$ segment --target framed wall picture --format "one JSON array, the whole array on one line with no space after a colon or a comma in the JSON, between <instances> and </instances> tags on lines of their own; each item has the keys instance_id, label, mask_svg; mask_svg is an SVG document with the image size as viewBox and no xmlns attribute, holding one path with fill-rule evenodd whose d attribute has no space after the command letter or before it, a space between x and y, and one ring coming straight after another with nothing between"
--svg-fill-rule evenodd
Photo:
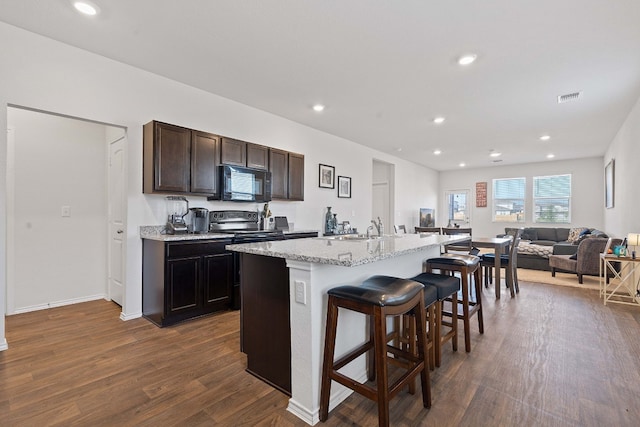
<instances>
[{"instance_id":1,"label":"framed wall picture","mask_svg":"<svg viewBox=\"0 0 640 427\"><path fill-rule=\"evenodd\" d=\"M327 188L334 189L335 187L335 167L322 164L319 164L319 187L323 188Z\"/></svg>"},{"instance_id":2,"label":"framed wall picture","mask_svg":"<svg viewBox=\"0 0 640 427\"><path fill-rule=\"evenodd\" d=\"M351 179L350 177L338 176L338 197L341 198L351 198Z\"/></svg>"},{"instance_id":3,"label":"framed wall picture","mask_svg":"<svg viewBox=\"0 0 640 427\"><path fill-rule=\"evenodd\" d=\"M614 206L615 177L614 162L612 158L605 168L605 208L613 208Z\"/></svg>"}]
</instances>

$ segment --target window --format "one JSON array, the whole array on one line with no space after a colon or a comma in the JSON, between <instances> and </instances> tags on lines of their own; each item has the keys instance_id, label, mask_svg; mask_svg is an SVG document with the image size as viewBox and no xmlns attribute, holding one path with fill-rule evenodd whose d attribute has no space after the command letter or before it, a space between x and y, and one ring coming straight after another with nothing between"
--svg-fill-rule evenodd
<instances>
[{"instance_id":1,"label":"window","mask_svg":"<svg viewBox=\"0 0 640 427\"><path fill-rule=\"evenodd\" d=\"M454 225L469 224L469 211L468 200L469 190L455 190L446 192L446 198L448 206L448 225Z\"/></svg>"},{"instance_id":2,"label":"window","mask_svg":"<svg viewBox=\"0 0 640 427\"><path fill-rule=\"evenodd\" d=\"M533 190L534 212L533 221L537 223L569 223L571 219L570 205L571 197L571 173L564 175L560 175L536 177L533 178Z\"/></svg>"},{"instance_id":3,"label":"window","mask_svg":"<svg viewBox=\"0 0 640 427\"><path fill-rule=\"evenodd\" d=\"M495 222L524 222L525 218L525 190L526 178L511 178L507 179L493 179L493 209Z\"/></svg>"}]
</instances>

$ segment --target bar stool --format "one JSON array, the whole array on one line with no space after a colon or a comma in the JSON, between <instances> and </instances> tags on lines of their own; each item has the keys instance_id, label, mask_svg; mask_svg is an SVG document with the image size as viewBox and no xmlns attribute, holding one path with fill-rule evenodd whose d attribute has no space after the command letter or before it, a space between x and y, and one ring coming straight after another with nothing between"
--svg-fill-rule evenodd
<instances>
[{"instance_id":1,"label":"bar stool","mask_svg":"<svg viewBox=\"0 0 640 427\"><path fill-rule=\"evenodd\" d=\"M460 279L456 277L442 274L437 274L429 272L424 272L410 279L421 283L425 285L425 290L429 287L436 289L437 293L437 304L435 304L435 311L434 320L430 325L430 337L433 343L433 355L431 360L438 368L441 364L442 352L443 344L450 340L452 341L452 347L453 351L457 351L457 327L458 319L457 310L452 310L452 319L450 324L443 321L444 301L448 299L452 302L452 306L457 306L458 302L457 298L457 294L460 289ZM449 326L449 330L444 334L442 334L442 326ZM431 324L435 327L431 330Z\"/></svg>"},{"instance_id":2,"label":"bar stool","mask_svg":"<svg viewBox=\"0 0 640 427\"><path fill-rule=\"evenodd\" d=\"M465 351L470 353L471 349L470 326L470 317L477 313L479 331L482 335L484 333L481 296L482 288L482 271L480 267L479 257L472 255L443 253L439 257L426 260L424 264L425 272L431 272L436 268L442 272L459 272L461 277L462 301L457 300L462 309L462 313L458 312L458 318L463 320L463 326L465 337ZM474 279L475 300L470 299L469 282L472 275ZM454 312L458 311L457 305L452 303L452 308L451 312L444 311L444 314L453 316Z\"/></svg>"},{"instance_id":3,"label":"bar stool","mask_svg":"<svg viewBox=\"0 0 640 427\"><path fill-rule=\"evenodd\" d=\"M427 336L427 350L429 357L429 366L431 370L435 370L436 347L434 337L436 333L436 329L441 322L437 322L436 309L438 298L438 289L434 286L424 285L424 303L426 312L427 324L426 332ZM394 331L388 335L388 340L397 339L401 349L416 354L416 325L414 313L408 313L394 319ZM412 381L409 385L409 392L414 395L415 389L415 385ZM369 372L375 371L370 365Z\"/></svg>"},{"instance_id":4,"label":"bar stool","mask_svg":"<svg viewBox=\"0 0 640 427\"><path fill-rule=\"evenodd\" d=\"M329 292L320 400L320 421L327 421L328 415L331 379L376 402L378 407L379 426L389 426L389 401L420 373L421 381L423 406L429 408L431 404L431 390L429 381L428 356L426 349L424 286L414 281L387 276L373 276L363 282L361 286L348 285L332 288ZM336 334L339 308L356 311L369 316L371 326L368 341L345 355L338 360L334 360ZM411 353L387 344L386 316L398 316L411 312L416 316L417 356ZM337 371L369 350L373 350L376 387L360 383ZM387 352L407 361L408 370L393 383L389 384L387 364Z\"/></svg>"}]
</instances>

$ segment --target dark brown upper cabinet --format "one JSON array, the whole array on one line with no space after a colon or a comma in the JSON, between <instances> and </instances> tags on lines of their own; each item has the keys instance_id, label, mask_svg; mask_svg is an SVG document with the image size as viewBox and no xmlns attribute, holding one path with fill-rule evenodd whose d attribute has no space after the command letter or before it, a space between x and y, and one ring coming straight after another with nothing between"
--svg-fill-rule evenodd
<instances>
[{"instance_id":1,"label":"dark brown upper cabinet","mask_svg":"<svg viewBox=\"0 0 640 427\"><path fill-rule=\"evenodd\" d=\"M272 174L271 178L272 186L272 198L277 199L287 199L289 194L288 191L289 175L289 152L272 148L269 151L269 170Z\"/></svg>"},{"instance_id":2,"label":"dark brown upper cabinet","mask_svg":"<svg viewBox=\"0 0 640 427\"><path fill-rule=\"evenodd\" d=\"M221 137L221 163L228 165L247 167L255 169L268 170L268 155L269 151L268 147L230 138Z\"/></svg>"},{"instance_id":3,"label":"dark brown upper cabinet","mask_svg":"<svg viewBox=\"0 0 640 427\"><path fill-rule=\"evenodd\" d=\"M304 155L290 152L288 155L289 159L288 168L288 199L291 200L304 201Z\"/></svg>"},{"instance_id":4,"label":"dark brown upper cabinet","mask_svg":"<svg viewBox=\"0 0 640 427\"><path fill-rule=\"evenodd\" d=\"M214 195L217 191L217 167L220 163L219 158L219 137L214 135L160 122L152 121L143 126L143 193L181 193L205 195Z\"/></svg>"},{"instance_id":5,"label":"dark brown upper cabinet","mask_svg":"<svg viewBox=\"0 0 640 427\"><path fill-rule=\"evenodd\" d=\"M247 167L255 169L268 170L269 162L269 148L264 146L259 145L250 143L247 143Z\"/></svg>"},{"instance_id":6,"label":"dark brown upper cabinet","mask_svg":"<svg viewBox=\"0 0 640 427\"><path fill-rule=\"evenodd\" d=\"M218 172L217 167L220 163L219 156L219 136L199 131L192 131L191 148L191 184L190 193L195 194L212 195L217 193Z\"/></svg>"},{"instance_id":7,"label":"dark brown upper cabinet","mask_svg":"<svg viewBox=\"0 0 640 427\"><path fill-rule=\"evenodd\" d=\"M246 167L247 155L246 146L247 148L247 142L224 137L221 137L221 163L227 165L241 166Z\"/></svg>"}]
</instances>

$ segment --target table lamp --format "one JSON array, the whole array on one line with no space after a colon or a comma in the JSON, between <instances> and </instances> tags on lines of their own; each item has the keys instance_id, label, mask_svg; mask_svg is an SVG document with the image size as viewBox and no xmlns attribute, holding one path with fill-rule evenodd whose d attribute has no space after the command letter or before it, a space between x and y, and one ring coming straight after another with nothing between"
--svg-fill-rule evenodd
<instances>
[{"instance_id":1,"label":"table lamp","mask_svg":"<svg viewBox=\"0 0 640 427\"><path fill-rule=\"evenodd\" d=\"M636 247L640 245L640 233L629 233L627 237L627 245L629 246L633 246L633 249L631 255L632 259L636 259Z\"/></svg>"}]
</instances>

